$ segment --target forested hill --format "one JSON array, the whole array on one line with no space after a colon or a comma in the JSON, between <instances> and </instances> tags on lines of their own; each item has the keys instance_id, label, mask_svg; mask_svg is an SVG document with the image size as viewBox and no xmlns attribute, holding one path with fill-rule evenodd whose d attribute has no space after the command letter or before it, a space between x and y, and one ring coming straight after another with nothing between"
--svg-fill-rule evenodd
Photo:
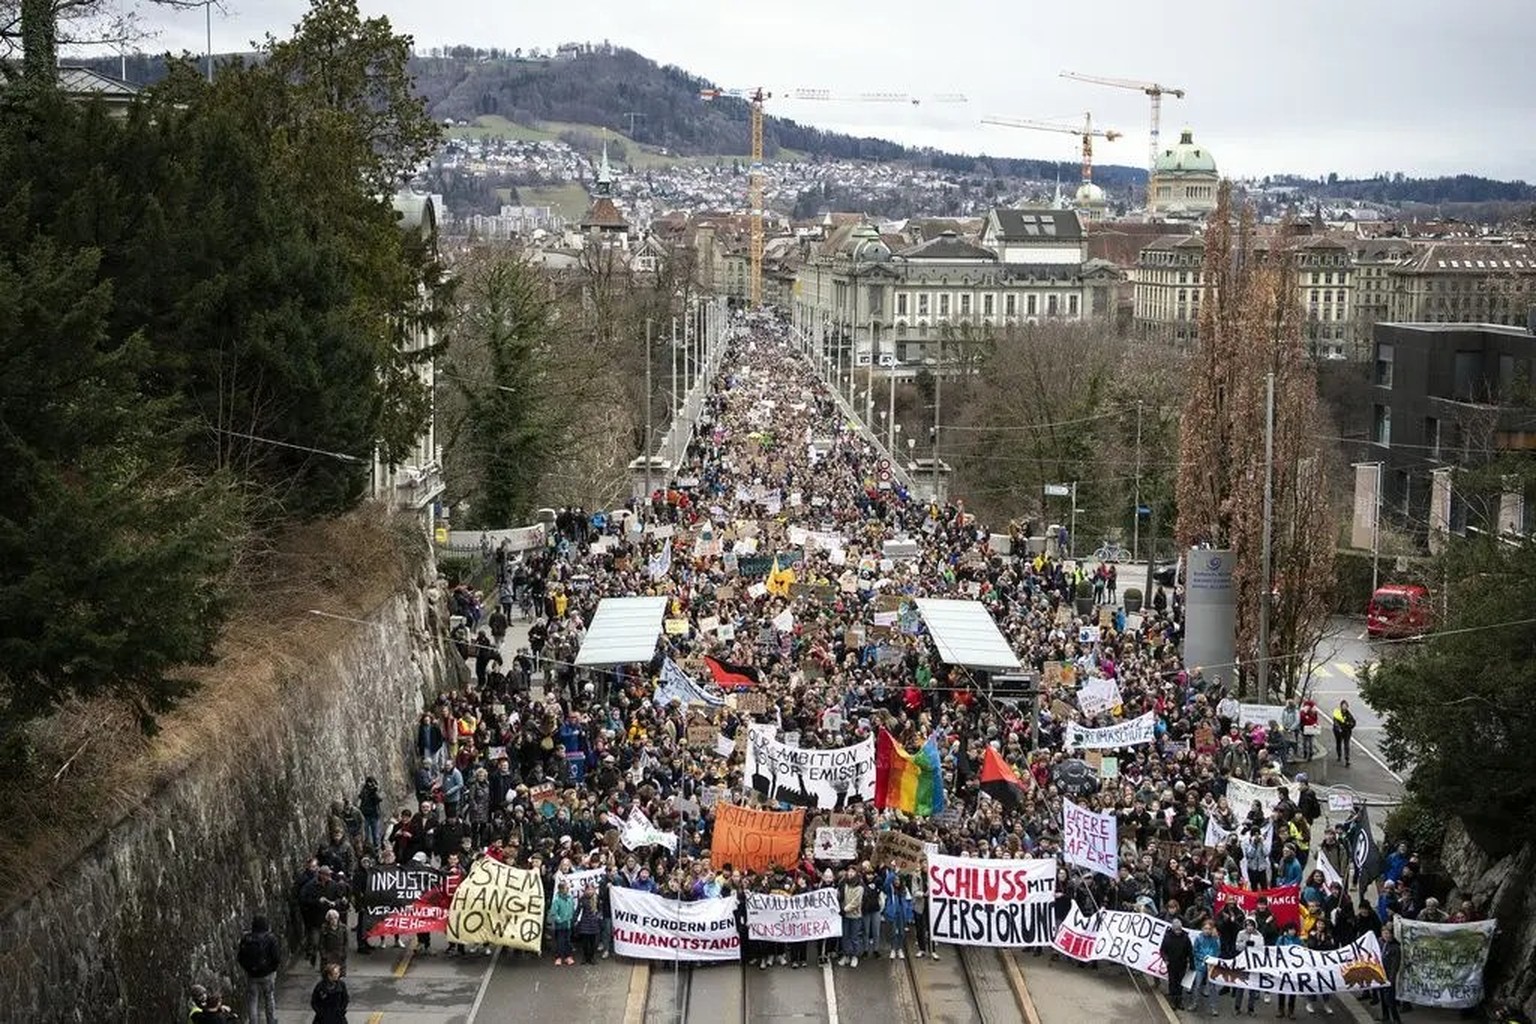
<instances>
[{"instance_id":1,"label":"forested hill","mask_svg":"<svg viewBox=\"0 0 1536 1024\"><path fill-rule=\"evenodd\" d=\"M434 118L472 121L478 115L496 115L529 127L548 122L607 127L643 145L662 147L678 155L746 156L749 146L748 105L740 99L700 100L699 90L713 84L678 67L662 66L632 50L598 45L556 58L529 58L516 51L451 47L442 55L417 55L410 65ZM1079 163L967 156L825 131L769 115L765 120L765 151L770 160L783 148L809 158L899 161L965 174L1076 181ZM1094 177L1107 188L1145 185L1146 174L1142 168L1097 164ZM128 57L127 78L140 84L159 80L165 70L159 57ZM115 77L121 69L117 57L78 62Z\"/></svg>"}]
</instances>

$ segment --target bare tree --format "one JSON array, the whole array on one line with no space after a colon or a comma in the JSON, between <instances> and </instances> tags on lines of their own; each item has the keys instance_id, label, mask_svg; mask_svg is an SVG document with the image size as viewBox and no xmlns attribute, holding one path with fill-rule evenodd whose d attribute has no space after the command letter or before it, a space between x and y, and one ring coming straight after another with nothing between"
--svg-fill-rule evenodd
<instances>
[{"instance_id":1,"label":"bare tree","mask_svg":"<svg viewBox=\"0 0 1536 1024\"><path fill-rule=\"evenodd\" d=\"M140 9L150 6L175 9L204 8L205 3L192 0L135 0L125 3L114 0L0 0L0 80L16 75L16 54L23 56L20 66L23 75L33 81L51 81L59 49L104 46L121 49L152 37L153 33L140 17ZM213 2L211 6L223 9L221 3Z\"/></svg>"},{"instance_id":2,"label":"bare tree","mask_svg":"<svg viewBox=\"0 0 1536 1024\"><path fill-rule=\"evenodd\" d=\"M1255 248L1252 210L1244 206L1234 218L1229 185L1223 185L1207 236L1198 352L1185 401L1178 482L1178 537L1183 545L1206 543L1236 552L1237 638L1239 657L1250 665L1258 653L1260 601L1265 585L1261 553L1267 528L1272 551L1270 659L1291 695L1321 635L1334 583L1335 517L1328 495L1326 463L1318 441L1328 433L1318 409L1315 370L1305 351L1304 320L1294 288L1294 255L1283 235L1261 254ZM1274 374L1275 400L1271 522L1264 518L1266 377Z\"/></svg>"}]
</instances>

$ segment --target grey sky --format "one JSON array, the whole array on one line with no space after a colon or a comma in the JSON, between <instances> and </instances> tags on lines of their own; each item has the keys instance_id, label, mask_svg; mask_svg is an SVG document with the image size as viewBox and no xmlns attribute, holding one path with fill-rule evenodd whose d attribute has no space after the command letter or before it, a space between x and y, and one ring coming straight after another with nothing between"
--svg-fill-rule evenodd
<instances>
[{"instance_id":1,"label":"grey sky","mask_svg":"<svg viewBox=\"0 0 1536 1024\"><path fill-rule=\"evenodd\" d=\"M1536 179L1536 134L1529 129L1536 86L1536 9L1531 0L1479 0L1473 5L1434 0L1293 0L1283 4L1244 0L1112 0L1048 6L1016 0L708 0L565 0L555 3L485 0L359 0L366 14L385 14L421 48L456 43L523 48L605 39L731 87L824 88L839 92L964 93L969 104L923 106L774 101L769 112L825 127L962 151L1074 160L1078 143L1070 136L981 126L983 115L1071 121L1092 109L1097 124L1123 131L1125 138L1095 147L1098 161L1141 165L1147 153L1148 100L1140 93L1059 79L1060 70L1160 82L1189 90L1186 100L1164 100L1163 139L1189 126L1227 174L1299 173L1361 175L1390 170L1422 175L1468 172L1503 178ZM302 0L230 0L229 16L214 15L214 50L233 50L269 32L286 35L308 5ZM203 13L150 11L160 33L152 48L203 50Z\"/></svg>"}]
</instances>

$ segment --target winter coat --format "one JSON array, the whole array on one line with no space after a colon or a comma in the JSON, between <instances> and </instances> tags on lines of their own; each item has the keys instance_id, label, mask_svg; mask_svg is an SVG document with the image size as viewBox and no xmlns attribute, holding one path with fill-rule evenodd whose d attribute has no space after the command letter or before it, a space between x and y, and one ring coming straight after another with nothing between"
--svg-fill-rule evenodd
<instances>
[{"instance_id":1,"label":"winter coat","mask_svg":"<svg viewBox=\"0 0 1536 1024\"><path fill-rule=\"evenodd\" d=\"M1221 944L1220 936L1208 935L1203 932L1193 940L1192 949L1195 963L1197 970L1205 971L1209 961L1220 958Z\"/></svg>"},{"instance_id":2,"label":"winter coat","mask_svg":"<svg viewBox=\"0 0 1536 1024\"><path fill-rule=\"evenodd\" d=\"M344 980L331 981L322 979L312 991L311 1007L314 1012L313 1024L347 1024L346 1011L349 1004L349 994Z\"/></svg>"},{"instance_id":3,"label":"winter coat","mask_svg":"<svg viewBox=\"0 0 1536 1024\"><path fill-rule=\"evenodd\" d=\"M603 918L603 915L594 902L589 904L585 899L579 904L574 930L577 935L600 935Z\"/></svg>"},{"instance_id":4,"label":"winter coat","mask_svg":"<svg viewBox=\"0 0 1536 1024\"><path fill-rule=\"evenodd\" d=\"M1181 978L1188 969L1193 955L1193 946L1180 921L1170 922L1158 949L1167 966L1170 977Z\"/></svg>"},{"instance_id":5,"label":"winter coat","mask_svg":"<svg viewBox=\"0 0 1536 1024\"><path fill-rule=\"evenodd\" d=\"M567 893L561 893L557 892L551 900L548 915L551 926L557 928L569 928L572 923L576 909L575 900Z\"/></svg>"},{"instance_id":6,"label":"winter coat","mask_svg":"<svg viewBox=\"0 0 1536 1024\"><path fill-rule=\"evenodd\" d=\"M477 780L469 785L467 795L467 809L469 820L475 824L484 824L489 820L490 806L490 782Z\"/></svg>"}]
</instances>

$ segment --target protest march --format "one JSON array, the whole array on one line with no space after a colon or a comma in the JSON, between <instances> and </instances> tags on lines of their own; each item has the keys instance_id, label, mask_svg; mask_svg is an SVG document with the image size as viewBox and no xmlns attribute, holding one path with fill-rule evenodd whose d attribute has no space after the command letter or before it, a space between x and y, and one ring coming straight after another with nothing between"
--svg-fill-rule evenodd
<instances>
[{"instance_id":1,"label":"protest march","mask_svg":"<svg viewBox=\"0 0 1536 1024\"><path fill-rule=\"evenodd\" d=\"M1378 845L1362 807L1343 808L1310 783L1291 703L1240 706L1231 667L1182 663L1183 587L1159 587L1134 617L1110 602L1079 614L1075 594L1097 567L1031 541L1027 523L981 524L962 505L913 495L765 315L737 320L722 368L674 480L618 511L561 510L542 541L494 551L495 590L453 589L475 685L445 695L411 724L414 787L355 825L344 812L295 890L307 923L340 899L355 903L357 944L413 942L425 956L439 934L449 955L553 956L563 966L611 957L708 963L747 960L761 970L946 955L951 945L1025 949L1126 966L1163 984L1174 1006L1269 996L1324 1013L1343 995L1448 1007L1476 1003L1492 928L1468 907L1438 911L1411 849ZM1040 686L1038 699L993 699L983 673L944 661L919 603L935 597L977 603ZM654 598L659 645L649 662L591 667L577 661L604 599ZM527 644L504 656L481 628L488 609L526 609Z\"/></svg>"}]
</instances>

